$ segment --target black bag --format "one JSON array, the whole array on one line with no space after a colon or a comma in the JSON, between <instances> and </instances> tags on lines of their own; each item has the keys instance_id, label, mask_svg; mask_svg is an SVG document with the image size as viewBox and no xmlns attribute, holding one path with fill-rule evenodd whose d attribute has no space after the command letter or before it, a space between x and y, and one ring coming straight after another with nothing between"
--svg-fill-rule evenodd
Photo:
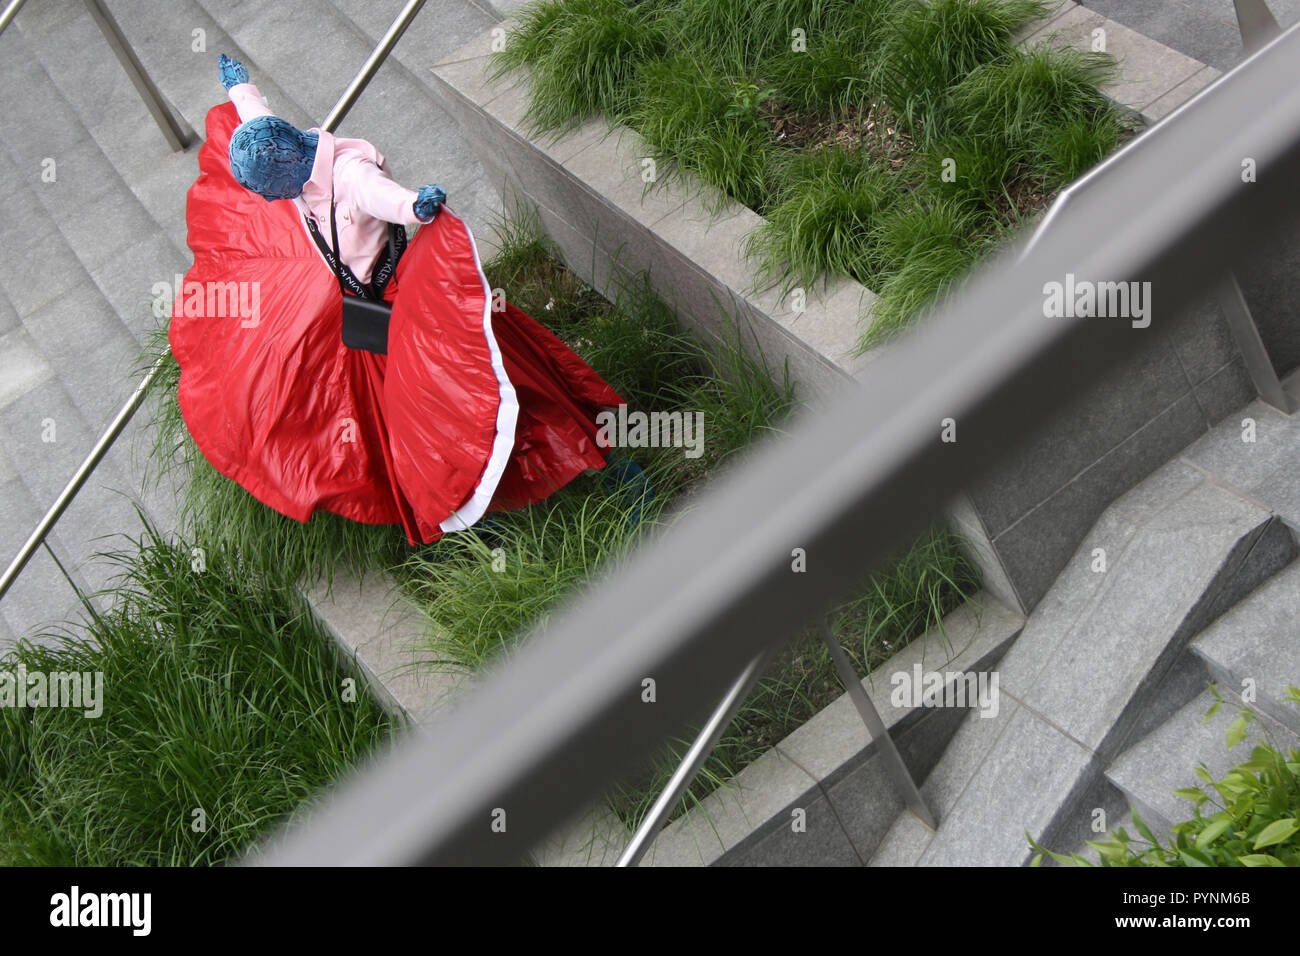
<instances>
[{"instance_id":1,"label":"black bag","mask_svg":"<svg viewBox=\"0 0 1300 956\"><path fill-rule=\"evenodd\" d=\"M389 241L386 258L382 255L376 265L372 287L362 284L341 261L338 251L339 246L334 201L331 195L331 223L332 247L326 247L313 219L306 217L309 229L338 277L342 299L342 341L347 348L387 355L388 327L392 306L381 298L383 290L396 267L397 261L406 244L405 230L399 225L389 223Z\"/></svg>"}]
</instances>

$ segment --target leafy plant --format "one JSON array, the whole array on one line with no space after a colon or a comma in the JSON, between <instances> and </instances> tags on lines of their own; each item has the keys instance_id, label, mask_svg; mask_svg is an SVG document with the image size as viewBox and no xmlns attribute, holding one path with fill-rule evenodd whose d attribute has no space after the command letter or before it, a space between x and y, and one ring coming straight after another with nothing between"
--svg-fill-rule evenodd
<instances>
[{"instance_id":1,"label":"leafy plant","mask_svg":"<svg viewBox=\"0 0 1300 956\"><path fill-rule=\"evenodd\" d=\"M1194 770L1204 785L1173 791L1193 804L1193 817L1174 826L1167 845L1162 843L1134 810L1134 825L1142 839L1136 840L1120 827L1111 839L1087 844L1098 851L1101 866L1153 867L1170 866L1214 866L1281 867L1300 866L1300 755L1294 747L1283 753L1262 725L1266 739L1254 747L1249 758L1216 781L1203 765ZM1243 741L1251 724L1258 720L1254 712L1243 706L1226 731L1226 743L1229 750ZM1059 854L1046 849L1030 838L1029 842L1037 852L1032 864L1039 865L1044 854L1062 864L1092 866L1092 862L1077 854ZM1216 688L1210 687L1216 699L1204 718L1208 720L1223 704ZM1300 688L1287 687L1288 701L1300 706Z\"/></svg>"},{"instance_id":2,"label":"leafy plant","mask_svg":"<svg viewBox=\"0 0 1300 956\"><path fill-rule=\"evenodd\" d=\"M750 82L733 81L733 90L732 103L723 115L728 118L742 118L752 121L764 129L771 129L770 123L758 114L759 106L773 95L774 90L769 89L760 90L758 86Z\"/></svg>"}]
</instances>

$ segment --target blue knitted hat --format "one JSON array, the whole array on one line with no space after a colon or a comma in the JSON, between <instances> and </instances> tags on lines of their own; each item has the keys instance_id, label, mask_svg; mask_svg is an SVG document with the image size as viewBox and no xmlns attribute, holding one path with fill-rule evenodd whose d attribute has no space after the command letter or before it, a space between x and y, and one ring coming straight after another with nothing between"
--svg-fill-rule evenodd
<instances>
[{"instance_id":1,"label":"blue knitted hat","mask_svg":"<svg viewBox=\"0 0 1300 956\"><path fill-rule=\"evenodd\" d=\"M278 117L266 115L249 120L237 127L230 140L229 157L232 173L240 184L268 200L292 198L299 195L312 170L319 137L317 133L301 131Z\"/></svg>"}]
</instances>

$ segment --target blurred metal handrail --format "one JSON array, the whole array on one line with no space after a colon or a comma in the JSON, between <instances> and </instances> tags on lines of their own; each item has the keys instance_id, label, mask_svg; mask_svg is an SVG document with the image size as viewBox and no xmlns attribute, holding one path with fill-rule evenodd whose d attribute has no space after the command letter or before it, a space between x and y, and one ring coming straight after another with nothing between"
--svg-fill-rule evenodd
<instances>
[{"instance_id":1,"label":"blurred metal handrail","mask_svg":"<svg viewBox=\"0 0 1300 956\"><path fill-rule=\"evenodd\" d=\"M1261 228L1300 215L1300 84L1294 83L1300 36L1294 28L1201 94L1142 149L1128 149L1093 186L1092 202L1072 205L1025 257L1001 256L884 356L835 402L762 447L700 494L688 517L654 539L544 625L544 639L530 640L441 718L359 772L304 820L274 836L253 861L275 865L515 862L631 765L687 722L700 719L753 657L788 638L918 530L959 490L1133 348L1134 335L1165 335L1222 260L1248 247ZM1125 318L1048 317L1044 283L1072 276L1148 283L1161 318L1146 329ZM1245 185L1238 174L1243 147L1257 163L1258 180ZM794 573L791 549L803 549L807 570ZM658 703L641 697L642 681L653 679Z\"/></svg>"},{"instance_id":2,"label":"blurred metal handrail","mask_svg":"<svg viewBox=\"0 0 1300 956\"><path fill-rule=\"evenodd\" d=\"M1139 139L1134 139L1120 149L1106 157L1057 193L1055 199L1021 250L1022 257L1027 254L1065 208L1093 183L1105 175L1121 158L1126 150L1136 148L1149 148L1149 144L1139 147ZM1262 0L1234 0L1243 46L1251 56L1281 34L1281 29ZM1166 124L1175 121L1178 115L1194 101L1195 96L1177 107L1161 120L1140 141L1149 143L1149 136Z\"/></svg>"},{"instance_id":3,"label":"blurred metal handrail","mask_svg":"<svg viewBox=\"0 0 1300 956\"><path fill-rule=\"evenodd\" d=\"M1248 374L1257 392L1266 402L1287 413L1296 411L1296 403L1286 392L1262 340L1256 323L1234 272L1226 258L1217 269L1213 295L1223 312L1231 335L1241 355ZM1157 137L1206 91L1202 90L1158 122L1143 136L1133 140L1103 160L1069 185L1061 190L1021 250L1022 257L1029 254L1043 235L1053 228L1060 215L1083 195L1132 149L1149 149L1153 137ZM1281 35L1281 29L1262 0L1234 0L1243 46L1251 56Z\"/></svg>"}]
</instances>

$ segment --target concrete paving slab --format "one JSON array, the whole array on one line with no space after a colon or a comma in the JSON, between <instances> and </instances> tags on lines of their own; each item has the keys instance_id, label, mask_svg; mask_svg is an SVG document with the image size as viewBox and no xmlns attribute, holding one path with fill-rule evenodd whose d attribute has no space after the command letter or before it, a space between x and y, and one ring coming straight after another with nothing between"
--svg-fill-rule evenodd
<instances>
[{"instance_id":1,"label":"concrete paving slab","mask_svg":"<svg viewBox=\"0 0 1300 956\"><path fill-rule=\"evenodd\" d=\"M1242 59L1243 53L1240 38L1230 0L1193 0L1189 2L1174 0L1085 0L1088 7L1155 40L1188 56L1222 70L1230 69Z\"/></svg>"},{"instance_id":2,"label":"concrete paving slab","mask_svg":"<svg viewBox=\"0 0 1300 956\"><path fill-rule=\"evenodd\" d=\"M1157 470L1153 475L1118 499L1104 513L1081 543L1075 554L1031 615L1019 639L1000 663L1003 686L1009 688L1027 688L1034 683L1057 647L1067 639L1105 585L1107 571L1095 569L1122 566L1126 548L1141 528L1205 480L1200 470L1175 460Z\"/></svg>"},{"instance_id":3,"label":"concrete paving slab","mask_svg":"<svg viewBox=\"0 0 1300 956\"><path fill-rule=\"evenodd\" d=\"M87 279L24 318L24 326L41 345L44 355L62 379L85 421L97 432L109 421L134 387L132 374L141 346L93 283Z\"/></svg>"},{"instance_id":4,"label":"concrete paving slab","mask_svg":"<svg viewBox=\"0 0 1300 956\"><path fill-rule=\"evenodd\" d=\"M1256 488L1260 481L1292 462L1300 441L1300 423L1260 401L1255 401L1242 409L1241 413L1228 416L1207 434L1185 451L1182 457L1189 462L1211 473L1228 485L1243 488Z\"/></svg>"},{"instance_id":5,"label":"concrete paving slab","mask_svg":"<svg viewBox=\"0 0 1300 956\"><path fill-rule=\"evenodd\" d=\"M1067 802L1088 772L1093 760L1092 753L1026 708L1016 708L1005 723L996 745L981 763L920 859L921 866L1022 866L1032 854L1025 832L1039 840L1051 825L1058 807Z\"/></svg>"},{"instance_id":6,"label":"concrete paving slab","mask_svg":"<svg viewBox=\"0 0 1300 956\"><path fill-rule=\"evenodd\" d=\"M43 354L33 341L30 333L26 329L20 328L0 336L0 409L8 405L35 387L53 376L53 370Z\"/></svg>"},{"instance_id":7,"label":"concrete paving slab","mask_svg":"<svg viewBox=\"0 0 1300 956\"><path fill-rule=\"evenodd\" d=\"M140 343L145 342L150 331L167 320L154 315L155 285L162 282L170 289L174 287L176 274L184 275L193 264L192 256L178 249L164 233L156 232L133 245L118 250L113 260L90 273L94 283L113 311ZM169 311L170 300L165 303Z\"/></svg>"},{"instance_id":8,"label":"concrete paving slab","mask_svg":"<svg viewBox=\"0 0 1300 956\"><path fill-rule=\"evenodd\" d=\"M1217 487L1202 483L1169 507L1135 536L1113 573L1109 573L1093 605L1028 687L1007 687L1056 726L1093 751L1103 750L1148 680L1160 678L1181 648L1174 646L1181 635L1185 641L1201 628L1185 633L1207 594L1214 594L1238 573L1238 565L1271 520L1267 512Z\"/></svg>"}]
</instances>

